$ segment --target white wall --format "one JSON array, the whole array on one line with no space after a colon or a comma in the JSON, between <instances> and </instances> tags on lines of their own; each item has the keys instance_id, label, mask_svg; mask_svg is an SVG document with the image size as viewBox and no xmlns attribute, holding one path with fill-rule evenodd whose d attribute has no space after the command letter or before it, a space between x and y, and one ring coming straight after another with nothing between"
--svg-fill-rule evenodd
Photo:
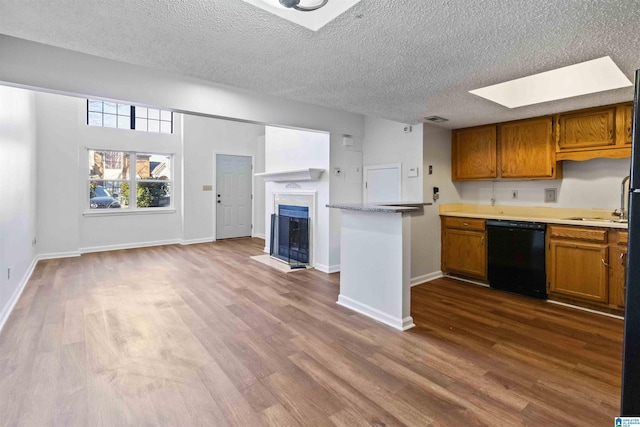
<instances>
[{"instance_id":1,"label":"white wall","mask_svg":"<svg viewBox=\"0 0 640 427\"><path fill-rule=\"evenodd\" d=\"M174 114L174 134L159 134L128 130L86 126L86 99L45 93L36 93L38 132L38 185L39 191L38 220L39 250L43 256L57 256L72 255L81 252L166 243L179 242L182 236L182 115ZM173 198L175 210L169 213L153 213L95 216L83 215L87 210L88 164L87 148L165 153L174 154L173 174L174 172Z\"/></svg>"},{"instance_id":2,"label":"white wall","mask_svg":"<svg viewBox=\"0 0 640 427\"><path fill-rule=\"evenodd\" d=\"M351 138L353 145L347 147L343 143L343 135L331 134L330 171L330 203L334 204L341 203L361 203L363 196L362 186L363 168L363 140L358 137ZM330 223L329 271L340 271L340 245L341 213L339 209L329 209ZM335 169L340 168L340 174L336 176Z\"/></svg>"},{"instance_id":3,"label":"white wall","mask_svg":"<svg viewBox=\"0 0 640 427\"><path fill-rule=\"evenodd\" d=\"M365 117L365 133L363 147L363 160L364 166L369 166L381 164L402 163L402 201L422 201L422 191L423 187L422 176L423 131L422 126L413 126L413 131L409 133L404 133L403 129L406 125L401 123L370 117ZM414 167L419 168L419 177L407 178L408 169Z\"/></svg>"},{"instance_id":4,"label":"white wall","mask_svg":"<svg viewBox=\"0 0 640 427\"><path fill-rule=\"evenodd\" d=\"M440 274L441 260L441 230L438 204L460 203L460 195L451 180L451 131L426 124L423 127L424 143L423 147L424 193L424 202L433 202L433 206L425 207L424 221L418 225L419 229L415 229L415 234L419 236L413 247L420 255L420 259L416 261L418 271L413 275L415 285L431 278L436 277ZM433 187L439 187L440 199L433 201ZM429 166L432 166L432 175L428 174Z\"/></svg>"},{"instance_id":5,"label":"white wall","mask_svg":"<svg viewBox=\"0 0 640 427\"><path fill-rule=\"evenodd\" d=\"M493 193L497 204L507 206L536 206L589 209L594 208L613 210L620 207L620 189L622 179L630 173L630 159L594 159L582 162L568 161L563 161L563 179L559 180L537 181L487 181L465 182L455 184L461 195L462 203L490 205ZM544 188L557 188L557 203L544 203ZM512 190L518 190L518 199L512 199Z\"/></svg>"},{"instance_id":6,"label":"white wall","mask_svg":"<svg viewBox=\"0 0 640 427\"><path fill-rule=\"evenodd\" d=\"M264 146L264 126L192 115L184 115L183 129L184 163L184 205L183 238L185 242L215 241L216 208L215 203L216 190L215 173L215 154L224 154L254 157L254 173L264 169ZM257 177L254 181L254 234L264 238L264 181ZM213 191L203 191L203 185L213 185Z\"/></svg>"},{"instance_id":7,"label":"white wall","mask_svg":"<svg viewBox=\"0 0 640 427\"><path fill-rule=\"evenodd\" d=\"M33 93L25 90L0 86L0 158L2 162L0 169L0 330L7 319L35 265L36 248L32 244L32 239L36 238L36 210L37 202L36 179L36 146L35 103ZM11 268L11 274L8 278L7 270Z\"/></svg>"},{"instance_id":8,"label":"white wall","mask_svg":"<svg viewBox=\"0 0 640 427\"><path fill-rule=\"evenodd\" d=\"M265 192L265 224L270 224L270 217L274 212L273 192L317 191L317 223L311 226L316 230L312 254L314 266L322 271L329 271L330 226L329 221L329 210L326 206L329 202L330 135L325 132L318 132L281 128L267 126L265 130L265 172L275 172L297 170L307 168L317 168L326 170L318 181L301 181L294 184L300 188L292 188L286 183L267 182ZM270 245L269 229L267 231L266 248Z\"/></svg>"}]
</instances>

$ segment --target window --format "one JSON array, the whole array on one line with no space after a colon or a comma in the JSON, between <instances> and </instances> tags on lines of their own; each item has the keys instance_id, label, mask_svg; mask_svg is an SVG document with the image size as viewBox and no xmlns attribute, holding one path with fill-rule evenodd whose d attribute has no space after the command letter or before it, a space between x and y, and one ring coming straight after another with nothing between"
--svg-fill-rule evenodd
<instances>
[{"instance_id":1,"label":"window","mask_svg":"<svg viewBox=\"0 0 640 427\"><path fill-rule=\"evenodd\" d=\"M88 204L90 210L101 209L135 210L151 208L172 208L172 155L168 154L128 152L88 149L89 183Z\"/></svg>"},{"instance_id":2,"label":"window","mask_svg":"<svg viewBox=\"0 0 640 427\"><path fill-rule=\"evenodd\" d=\"M141 107L137 107L132 105L89 99L87 102L87 125L92 126L126 129L132 129L150 132L171 134L173 131L173 113L169 111L151 108Z\"/></svg>"}]
</instances>

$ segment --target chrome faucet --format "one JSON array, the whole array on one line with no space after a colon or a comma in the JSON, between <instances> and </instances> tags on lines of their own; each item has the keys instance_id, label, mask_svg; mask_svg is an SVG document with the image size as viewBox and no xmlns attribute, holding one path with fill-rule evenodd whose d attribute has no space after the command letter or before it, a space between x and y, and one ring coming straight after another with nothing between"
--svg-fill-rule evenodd
<instances>
[{"instance_id":1,"label":"chrome faucet","mask_svg":"<svg viewBox=\"0 0 640 427\"><path fill-rule=\"evenodd\" d=\"M621 186L621 199L620 212L617 212L617 208L612 215L617 216L618 216L620 221L627 220L628 218L628 213L626 209L625 208L625 199L626 185L630 178L630 176L626 176L622 181Z\"/></svg>"}]
</instances>

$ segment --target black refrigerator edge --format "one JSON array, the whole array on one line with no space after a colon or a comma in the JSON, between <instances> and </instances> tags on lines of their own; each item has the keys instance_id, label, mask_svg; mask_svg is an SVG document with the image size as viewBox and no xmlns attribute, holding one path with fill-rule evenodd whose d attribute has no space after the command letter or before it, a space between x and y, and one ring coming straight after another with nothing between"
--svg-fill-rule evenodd
<instances>
[{"instance_id":1,"label":"black refrigerator edge","mask_svg":"<svg viewBox=\"0 0 640 427\"><path fill-rule=\"evenodd\" d=\"M629 189L628 222L628 233L629 231L627 262L626 281L626 293L622 382L621 399L621 416L640 416L640 130L639 126L640 118L640 70L636 70L635 77L634 108L633 113L632 147L631 168Z\"/></svg>"}]
</instances>

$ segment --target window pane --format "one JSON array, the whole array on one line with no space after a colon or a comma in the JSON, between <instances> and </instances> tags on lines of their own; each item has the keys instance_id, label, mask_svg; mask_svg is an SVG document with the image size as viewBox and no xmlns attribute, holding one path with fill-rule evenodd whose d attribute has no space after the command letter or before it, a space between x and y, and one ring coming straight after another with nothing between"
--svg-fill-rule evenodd
<instances>
[{"instance_id":1,"label":"window pane","mask_svg":"<svg viewBox=\"0 0 640 427\"><path fill-rule=\"evenodd\" d=\"M88 124L92 126L102 126L102 113L98 112L89 112L88 115Z\"/></svg>"},{"instance_id":2,"label":"window pane","mask_svg":"<svg viewBox=\"0 0 640 427\"><path fill-rule=\"evenodd\" d=\"M113 128L117 127L117 122L116 118L117 116L113 114L104 114L103 117L103 126Z\"/></svg>"},{"instance_id":3,"label":"window pane","mask_svg":"<svg viewBox=\"0 0 640 427\"><path fill-rule=\"evenodd\" d=\"M153 119L159 120L160 118L160 113L158 109L153 109L149 108L148 111L148 118Z\"/></svg>"},{"instance_id":4,"label":"window pane","mask_svg":"<svg viewBox=\"0 0 640 427\"><path fill-rule=\"evenodd\" d=\"M88 110L90 111L97 112L102 112L103 110L103 102L101 101L93 100L89 100L88 106Z\"/></svg>"},{"instance_id":5,"label":"window pane","mask_svg":"<svg viewBox=\"0 0 640 427\"><path fill-rule=\"evenodd\" d=\"M128 208L127 204L128 198L128 182L116 181L91 181L89 185L89 209L119 209Z\"/></svg>"},{"instance_id":6,"label":"window pane","mask_svg":"<svg viewBox=\"0 0 640 427\"><path fill-rule=\"evenodd\" d=\"M129 167L130 163L129 158L129 154L125 152L103 151L88 150L89 159L89 177L93 179L106 179L110 180L119 179L129 179Z\"/></svg>"},{"instance_id":7,"label":"window pane","mask_svg":"<svg viewBox=\"0 0 640 427\"><path fill-rule=\"evenodd\" d=\"M150 132L154 132L159 133L160 131L160 122L157 120L148 119L148 131Z\"/></svg>"},{"instance_id":8,"label":"window pane","mask_svg":"<svg viewBox=\"0 0 640 427\"><path fill-rule=\"evenodd\" d=\"M118 126L117 127L121 129L129 129L131 128L130 117L128 116L117 116L117 122Z\"/></svg>"},{"instance_id":9,"label":"window pane","mask_svg":"<svg viewBox=\"0 0 640 427\"><path fill-rule=\"evenodd\" d=\"M171 207L171 201L170 182L137 182L137 207L140 208L167 207Z\"/></svg>"},{"instance_id":10,"label":"window pane","mask_svg":"<svg viewBox=\"0 0 640 427\"><path fill-rule=\"evenodd\" d=\"M136 117L135 120L135 129L138 130L147 131L147 119L143 118L140 118Z\"/></svg>"},{"instance_id":11,"label":"window pane","mask_svg":"<svg viewBox=\"0 0 640 427\"><path fill-rule=\"evenodd\" d=\"M161 120L168 121L172 121L172 112L170 111L161 110Z\"/></svg>"},{"instance_id":12,"label":"window pane","mask_svg":"<svg viewBox=\"0 0 640 427\"><path fill-rule=\"evenodd\" d=\"M130 116L131 108L131 106L130 105L122 104L117 104L117 114L119 115L126 116Z\"/></svg>"},{"instance_id":13,"label":"window pane","mask_svg":"<svg viewBox=\"0 0 640 427\"><path fill-rule=\"evenodd\" d=\"M163 133L169 134L172 133L172 124L171 122L161 121L160 124L160 132Z\"/></svg>"},{"instance_id":14,"label":"window pane","mask_svg":"<svg viewBox=\"0 0 640 427\"><path fill-rule=\"evenodd\" d=\"M112 102L105 102L103 103L104 107L104 112L110 114L116 114L117 112L117 104Z\"/></svg>"},{"instance_id":15,"label":"window pane","mask_svg":"<svg viewBox=\"0 0 640 427\"><path fill-rule=\"evenodd\" d=\"M138 154L138 159L140 159L142 155L146 158L149 164L149 174L148 178L152 179L161 180L172 180L173 178L172 173L171 156L166 154Z\"/></svg>"},{"instance_id":16,"label":"window pane","mask_svg":"<svg viewBox=\"0 0 640 427\"><path fill-rule=\"evenodd\" d=\"M147 117L147 108L143 107L137 107L136 105L135 109L135 113L136 117L140 117L145 118Z\"/></svg>"}]
</instances>

